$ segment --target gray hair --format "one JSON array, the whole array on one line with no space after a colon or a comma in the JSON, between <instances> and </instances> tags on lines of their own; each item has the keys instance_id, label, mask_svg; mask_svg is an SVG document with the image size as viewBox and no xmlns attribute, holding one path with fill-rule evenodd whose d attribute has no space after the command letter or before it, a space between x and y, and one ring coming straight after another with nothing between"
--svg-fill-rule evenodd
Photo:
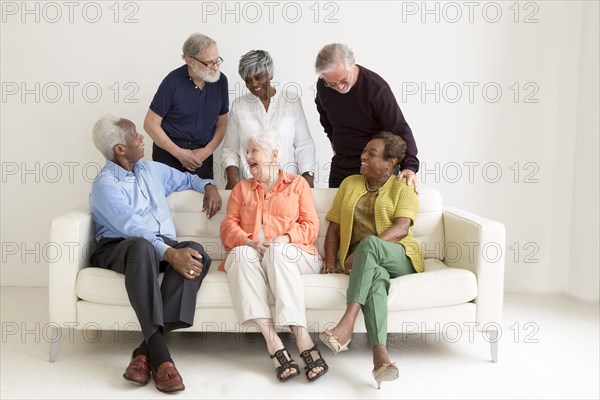
<instances>
[{"instance_id":1,"label":"gray hair","mask_svg":"<svg viewBox=\"0 0 600 400\"><path fill-rule=\"evenodd\" d=\"M107 160L114 160L114 147L119 144L126 144L126 140L127 130L136 126L131 121L117 117L111 114L106 114L99 119L94 125L92 133L93 142L95 146Z\"/></svg>"},{"instance_id":2,"label":"gray hair","mask_svg":"<svg viewBox=\"0 0 600 400\"><path fill-rule=\"evenodd\" d=\"M315 70L317 74L321 75L329 72L336 68L337 65L341 63L345 66L346 70L350 71L353 67L355 63L354 55L351 49L347 45L339 43L333 43L325 46L318 53L315 64Z\"/></svg>"},{"instance_id":3,"label":"gray hair","mask_svg":"<svg viewBox=\"0 0 600 400\"><path fill-rule=\"evenodd\" d=\"M270 153L274 150L279 150L279 143L277 134L274 130L269 128L265 128L251 133L248 137L247 142L253 141L261 148Z\"/></svg>"},{"instance_id":4,"label":"gray hair","mask_svg":"<svg viewBox=\"0 0 600 400\"><path fill-rule=\"evenodd\" d=\"M194 33L188 37L188 38L184 43L182 49L183 53L182 58L189 57L193 57L211 47L216 46L216 42L211 38L205 35L198 33Z\"/></svg>"},{"instance_id":5,"label":"gray hair","mask_svg":"<svg viewBox=\"0 0 600 400\"><path fill-rule=\"evenodd\" d=\"M240 58L238 71L240 76L244 80L249 76L253 76L264 73L268 74L269 79L272 79L274 74L274 63L272 58L268 52L263 50L251 50L245 54Z\"/></svg>"}]
</instances>

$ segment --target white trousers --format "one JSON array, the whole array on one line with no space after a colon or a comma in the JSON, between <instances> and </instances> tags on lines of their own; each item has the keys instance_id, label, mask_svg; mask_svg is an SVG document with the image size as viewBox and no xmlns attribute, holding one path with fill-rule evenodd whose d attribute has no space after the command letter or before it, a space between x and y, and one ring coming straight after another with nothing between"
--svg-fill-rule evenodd
<instances>
[{"instance_id":1,"label":"white trousers","mask_svg":"<svg viewBox=\"0 0 600 400\"><path fill-rule=\"evenodd\" d=\"M307 253L292 244L274 243L265 251L263 258L255 249L248 246L239 246L231 250L227 257L225 264L231 294L238 319L242 323L259 318L267 318L272 319L275 326L282 327L293 325L306 327L305 300L301 274L319 274L321 267L321 261L318 256ZM275 305L275 311L273 316L270 305Z\"/></svg>"}]
</instances>

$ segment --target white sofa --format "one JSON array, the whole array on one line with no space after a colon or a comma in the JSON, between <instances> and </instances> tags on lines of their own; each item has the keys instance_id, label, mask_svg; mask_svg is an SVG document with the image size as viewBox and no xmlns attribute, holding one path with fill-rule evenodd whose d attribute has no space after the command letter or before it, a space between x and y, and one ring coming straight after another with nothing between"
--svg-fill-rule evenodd
<instances>
[{"instance_id":1,"label":"white sofa","mask_svg":"<svg viewBox=\"0 0 600 400\"><path fill-rule=\"evenodd\" d=\"M390 333L411 333L456 330L474 330L486 335L491 345L492 360L496 363L503 299L505 236L504 225L461 210L443 207L439 191L421 186L419 195L420 209L413 231L415 238L421 243L425 261L425 272L396 278L390 286L388 328ZM51 223L50 240L57 249L57 257L52 258L49 267L49 314L51 330L50 361L55 361L61 339L67 329L122 330L140 329L136 317L129 303L122 275L107 269L89 267L89 257L94 248L93 222L88 206L82 206L57 217ZM207 252L215 260L198 293L194 325L185 331L214 332L236 332L245 330L236 319L225 272L218 271L218 265L227 255L219 237L220 223L224 217L230 191L220 190L223 201L223 208L210 221L202 212L202 195L192 191L176 193L168 198L179 240L194 240L203 244ZM309 330L315 332L334 326L345 310L348 276L339 274L329 275L303 275ZM318 242L321 253L327 225L325 218L335 195L336 189L313 189L317 210L321 223ZM355 332L366 332L361 315L357 321Z\"/></svg>"}]
</instances>

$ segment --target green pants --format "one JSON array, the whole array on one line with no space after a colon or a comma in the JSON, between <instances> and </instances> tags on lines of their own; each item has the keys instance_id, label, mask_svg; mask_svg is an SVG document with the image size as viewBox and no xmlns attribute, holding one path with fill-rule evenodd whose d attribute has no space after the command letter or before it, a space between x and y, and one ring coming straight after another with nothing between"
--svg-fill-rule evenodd
<instances>
[{"instance_id":1,"label":"green pants","mask_svg":"<svg viewBox=\"0 0 600 400\"><path fill-rule=\"evenodd\" d=\"M406 255L404 245L384 241L375 236L366 236L361 241L354 253L354 258L350 275L347 297L348 303L353 302L359 303L364 316L367 334L372 347L382 344L385 345L387 341L387 320L388 316L387 299L390 283L390 279L415 272L411 261Z\"/></svg>"}]
</instances>

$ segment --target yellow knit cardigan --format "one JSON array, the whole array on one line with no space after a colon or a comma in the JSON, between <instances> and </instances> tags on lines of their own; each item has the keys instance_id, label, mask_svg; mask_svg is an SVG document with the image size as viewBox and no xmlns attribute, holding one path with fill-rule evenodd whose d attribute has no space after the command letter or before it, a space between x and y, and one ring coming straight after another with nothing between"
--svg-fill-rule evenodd
<instances>
[{"instance_id":1,"label":"yellow knit cardigan","mask_svg":"<svg viewBox=\"0 0 600 400\"><path fill-rule=\"evenodd\" d=\"M375 204L375 223L378 236L393 225L396 218L404 217L412 219L411 227L415 222L419 209L418 197L412 186L407 186L404 179L399 181L396 176L392 175L379 191ZM344 180L337 191L332 207L326 217L327 221L338 223L340 227L340 258L342 269L344 271L344 263L349 249L353 225L354 210L359 199L367 192L365 184L366 178L361 175L352 175ZM418 272L423 272L424 264L420 247L412 235L412 228L409 228L407 236L398 242L405 247L406 255L411 259L414 269Z\"/></svg>"}]
</instances>

